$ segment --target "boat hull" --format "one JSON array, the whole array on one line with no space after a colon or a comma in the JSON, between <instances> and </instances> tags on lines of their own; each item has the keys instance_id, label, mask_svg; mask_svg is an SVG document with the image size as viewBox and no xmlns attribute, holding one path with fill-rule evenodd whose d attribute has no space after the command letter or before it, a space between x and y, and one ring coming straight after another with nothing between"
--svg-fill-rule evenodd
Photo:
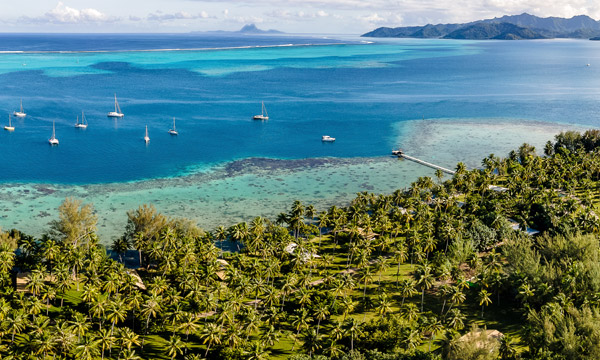
<instances>
[{"instance_id":1,"label":"boat hull","mask_svg":"<svg viewBox=\"0 0 600 360\"><path fill-rule=\"evenodd\" d=\"M13 112L13 116L21 118L26 117L26 113L20 112Z\"/></svg>"},{"instance_id":2,"label":"boat hull","mask_svg":"<svg viewBox=\"0 0 600 360\"><path fill-rule=\"evenodd\" d=\"M83 129L87 128L87 125L85 124L76 124L75 127L78 128L83 128Z\"/></svg>"},{"instance_id":3,"label":"boat hull","mask_svg":"<svg viewBox=\"0 0 600 360\"><path fill-rule=\"evenodd\" d=\"M55 139L50 139L48 140L50 145L58 145L59 143L58 139L54 138Z\"/></svg>"},{"instance_id":4,"label":"boat hull","mask_svg":"<svg viewBox=\"0 0 600 360\"><path fill-rule=\"evenodd\" d=\"M106 115L109 117L121 118L124 117L124 114L115 112L110 112Z\"/></svg>"},{"instance_id":5,"label":"boat hull","mask_svg":"<svg viewBox=\"0 0 600 360\"><path fill-rule=\"evenodd\" d=\"M253 116L253 119L256 120L267 120L270 118L267 116L260 115L257 115Z\"/></svg>"},{"instance_id":6,"label":"boat hull","mask_svg":"<svg viewBox=\"0 0 600 360\"><path fill-rule=\"evenodd\" d=\"M10 126L4 126L4 130L10 131L14 131L15 129L14 127Z\"/></svg>"},{"instance_id":7,"label":"boat hull","mask_svg":"<svg viewBox=\"0 0 600 360\"><path fill-rule=\"evenodd\" d=\"M167 132L171 135L178 135L178 131L174 130L170 130Z\"/></svg>"}]
</instances>

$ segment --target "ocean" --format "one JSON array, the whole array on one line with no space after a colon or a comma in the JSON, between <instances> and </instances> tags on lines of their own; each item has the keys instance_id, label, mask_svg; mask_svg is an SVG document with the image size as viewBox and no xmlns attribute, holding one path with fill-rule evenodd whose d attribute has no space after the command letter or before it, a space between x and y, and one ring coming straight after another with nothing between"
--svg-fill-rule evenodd
<instances>
[{"instance_id":1,"label":"ocean","mask_svg":"<svg viewBox=\"0 0 600 360\"><path fill-rule=\"evenodd\" d=\"M106 244L123 231L127 211L149 202L168 215L190 217L207 229L263 216L272 217L288 208L295 199L316 204L320 211L332 204L345 205L358 191L389 192L407 186L419 176L433 176L433 170L389 157L390 149L401 147L408 153L451 168L460 160L473 169L488 153L505 154L525 141L540 147L561 130L597 127L600 107L600 42L573 40L508 41L471 41L361 38L349 36L198 34L6 34L0 35L0 106L5 112L1 125L22 101L27 117L12 119L15 132L0 132L0 226L4 229L16 228L39 236L56 215L56 207L67 196L76 196L94 204L99 218L99 233ZM125 117L116 120L105 115L114 109L115 93ZM268 121L251 120L253 115L260 113L263 100L270 117ZM54 121L60 145L51 148L48 143ZM73 127L83 110L89 125L86 130ZM166 133L176 118L178 137ZM320 142L323 134L337 138L333 144ZM147 125L151 142L142 140Z\"/></svg>"}]
</instances>

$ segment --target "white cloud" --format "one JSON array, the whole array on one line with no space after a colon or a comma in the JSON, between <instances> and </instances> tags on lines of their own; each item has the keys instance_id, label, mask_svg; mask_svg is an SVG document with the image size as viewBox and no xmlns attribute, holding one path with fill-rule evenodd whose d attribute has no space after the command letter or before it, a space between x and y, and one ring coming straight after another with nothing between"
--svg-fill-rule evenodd
<instances>
[{"instance_id":1,"label":"white cloud","mask_svg":"<svg viewBox=\"0 0 600 360\"><path fill-rule=\"evenodd\" d=\"M61 2L58 2L57 6L53 9L47 12L44 16L44 18L53 23L69 23L102 22L109 20L108 16L97 10L90 8L78 10L65 5Z\"/></svg>"},{"instance_id":2,"label":"white cloud","mask_svg":"<svg viewBox=\"0 0 600 360\"><path fill-rule=\"evenodd\" d=\"M261 17L251 15L241 16L230 16L230 12L227 8L223 12L225 22L226 21L236 23L244 24L248 24L253 23L255 24L264 22L264 19Z\"/></svg>"},{"instance_id":3,"label":"white cloud","mask_svg":"<svg viewBox=\"0 0 600 360\"><path fill-rule=\"evenodd\" d=\"M353 13L354 16L368 17L378 13L381 18L385 18L384 13L402 13L406 23L421 20L432 22L465 22L490 17L519 14L525 12L544 17L552 16L567 17L578 15L587 15L600 20L600 1L596 0L401 0L303 0L236 0L236 4L254 7L269 7L273 9L302 9L307 14L312 13L306 9L317 9L329 13L336 13L340 10ZM205 3L210 2L219 3L223 0L200 0ZM293 10L279 10L288 12L294 14Z\"/></svg>"},{"instance_id":4,"label":"white cloud","mask_svg":"<svg viewBox=\"0 0 600 360\"><path fill-rule=\"evenodd\" d=\"M264 15L278 19L286 19L288 20L293 19L298 20L305 19L309 19L324 18L332 16L323 10L321 10L314 12L307 12L300 10L301 11L278 10L274 10Z\"/></svg>"},{"instance_id":5,"label":"white cloud","mask_svg":"<svg viewBox=\"0 0 600 360\"><path fill-rule=\"evenodd\" d=\"M147 20L152 21L159 21L157 22L176 20L184 20L203 19L214 18L214 16L212 17L205 11L201 11L200 13L194 14L187 13L182 11L174 13L164 13L159 10L154 13L152 13L147 16Z\"/></svg>"},{"instance_id":6,"label":"white cloud","mask_svg":"<svg viewBox=\"0 0 600 360\"><path fill-rule=\"evenodd\" d=\"M112 18L96 9L91 8L77 9L67 6L62 2L58 2L55 8L47 12L43 16L33 17L22 16L18 20L19 23L23 23L42 24L46 23L53 24L82 24L97 23L114 22L120 19L118 18Z\"/></svg>"},{"instance_id":7,"label":"white cloud","mask_svg":"<svg viewBox=\"0 0 600 360\"><path fill-rule=\"evenodd\" d=\"M373 13L371 14L357 17L357 20L370 26L401 26L403 22L403 18L401 15L392 13L385 13L381 14L377 13Z\"/></svg>"}]
</instances>

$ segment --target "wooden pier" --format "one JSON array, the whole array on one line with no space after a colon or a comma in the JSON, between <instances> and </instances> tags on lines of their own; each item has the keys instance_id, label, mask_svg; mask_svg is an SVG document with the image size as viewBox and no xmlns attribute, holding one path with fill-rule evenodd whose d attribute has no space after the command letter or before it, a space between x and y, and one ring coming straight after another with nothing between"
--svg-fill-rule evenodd
<instances>
[{"instance_id":1,"label":"wooden pier","mask_svg":"<svg viewBox=\"0 0 600 360\"><path fill-rule=\"evenodd\" d=\"M441 170L443 172L452 175L456 174L455 173L455 171L436 165L422 160L411 156L406 155L402 150L393 150L392 154L399 157L399 158L403 158L420 164L437 170Z\"/></svg>"}]
</instances>

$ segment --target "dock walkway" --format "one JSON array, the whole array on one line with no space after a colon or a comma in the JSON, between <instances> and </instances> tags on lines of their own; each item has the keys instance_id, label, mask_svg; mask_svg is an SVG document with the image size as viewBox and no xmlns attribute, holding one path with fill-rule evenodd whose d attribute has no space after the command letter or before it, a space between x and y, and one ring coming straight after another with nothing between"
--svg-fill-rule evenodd
<instances>
[{"instance_id":1,"label":"dock walkway","mask_svg":"<svg viewBox=\"0 0 600 360\"><path fill-rule=\"evenodd\" d=\"M423 165L434 169L439 170L448 174L453 175L455 174L455 171L436 165L422 160L411 156L409 156L400 151L394 151L393 154L406 159Z\"/></svg>"}]
</instances>

